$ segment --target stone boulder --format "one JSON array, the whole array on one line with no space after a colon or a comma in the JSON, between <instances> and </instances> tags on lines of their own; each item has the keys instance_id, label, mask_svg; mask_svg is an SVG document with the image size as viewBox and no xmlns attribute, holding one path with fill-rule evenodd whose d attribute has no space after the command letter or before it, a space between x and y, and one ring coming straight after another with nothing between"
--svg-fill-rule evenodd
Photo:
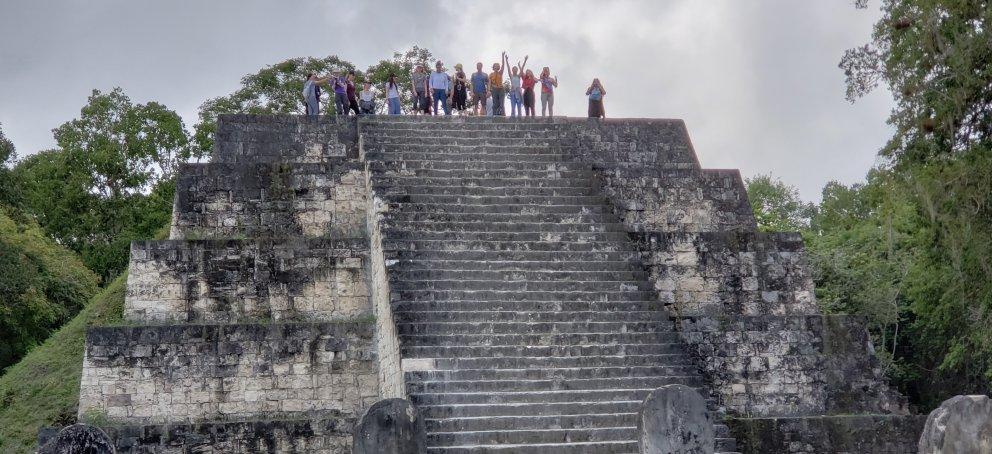
<instances>
[{"instance_id":1,"label":"stone boulder","mask_svg":"<svg viewBox=\"0 0 992 454\"><path fill-rule=\"evenodd\" d=\"M691 388L683 385L668 385L652 391L642 404L638 420L639 445L641 454L712 454L715 450L715 439L714 426L705 401L701 395Z\"/></svg>"},{"instance_id":2,"label":"stone boulder","mask_svg":"<svg viewBox=\"0 0 992 454\"><path fill-rule=\"evenodd\" d=\"M355 428L352 454L419 454L426 453L426 431L424 422L413 405L406 399L393 398L378 401L369 408L361 418Z\"/></svg>"},{"instance_id":3,"label":"stone boulder","mask_svg":"<svg viewBox=\"0 0 992 454\"><path fill-rule=\"evenodd\" d=\"M107 434L100 428L84 424L74 424L61 430L37 450L38 454L115 454L114 443Z\"/></svg>"},{"instance_id":4,"label":"stone boulder","mask_svg":"<svg viewBox=\"0 0 992 454\"><path fill-rule=\"evenodd\" d=\"M959 395L945 401L937 408L930 413L919 442L919 454L992 454L992 399L984 395Z\"/></svg>"}]
</instances>

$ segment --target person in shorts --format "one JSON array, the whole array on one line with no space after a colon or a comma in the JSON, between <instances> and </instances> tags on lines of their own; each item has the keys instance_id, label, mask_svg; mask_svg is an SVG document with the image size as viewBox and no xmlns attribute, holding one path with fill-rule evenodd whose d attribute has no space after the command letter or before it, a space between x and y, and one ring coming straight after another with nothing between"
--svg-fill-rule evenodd
<instances>
[{"instance_id":1,"label":"person in shorts","mask_svg":"<svg viewBox=\"0 0 992 454\"><path fill-rule=\"evenodd\" d=\"M420 113L429 114L430 110L429 77L426 73L423 65L417 65L415 71L411 76L411 86L414 103L414 107L413 111L415 115Z\"/></svg>"},{"instance_id":2,"label":"person in shorts","mask_svg":"<svg viewBox=\"0 0 992 454\"><path fill-rule=\"evenodd\" d=\"M471 76L472 102L473 108L475 115L485 115L487 103L489 79L488 75L483 70L483 63L479 62L477 64L477 71ZM479 109L480 103L482 110Z\"/></svg>"},{"instance_id":3,"label":"person in shorts","mask_svg":"<svg viewBox=\"0 0 992 454\"><path fill-rule=\"evenodd\" d=\"M558 78L551 76L549 67L544 67L540 76L541 91L542 116L549 116L553 117L554 93L555 88L558 86Z\"/></svg>"}]
</instances>

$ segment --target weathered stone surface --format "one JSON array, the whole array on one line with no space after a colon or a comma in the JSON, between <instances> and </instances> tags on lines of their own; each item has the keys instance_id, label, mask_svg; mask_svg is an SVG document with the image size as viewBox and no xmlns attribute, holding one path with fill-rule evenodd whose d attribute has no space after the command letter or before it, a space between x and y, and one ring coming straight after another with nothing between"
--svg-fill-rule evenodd
<instances>
[{"instance_id":1,"label":"weathered stone surface","mask_svg":"<svg viewBox=\"0 0 992 454\"><path fill-rule=\"evenodd\" d=\"M347 323L149 326L93 328L88 331L80 393L79 415L102 414L113 421L147 424L228 420L291 418L307 412L333 411L356 416L378 398L375 355L372 340L373 324L366 322Z\"/></svg>"},{"instance_id":2,"label":"weathered stone surface","mask_svg":"<svg viewBox=\"0 0 992 454\"><path fill-rule=\"evenodd\" d=\"M329 321L367 317L371 315L367 275L368 240L363 238L347 239L321 239L287 240L193 240L137 241L132 243L124 313L126 319L135 322L240 323L251 321Z\"/></svg>"},{"instance_id":3,"label":"weathered stone surface","mask_svg":"<svg viewBox=\"0 0 992 454\"><path fill-rule=\"evenodd\" d=\"M657 389L650 393L643 403L639 413L638 426L640 454L712 454L715 449L715 438L712 418L707 410L705 400L693 389L683 385L670 385Z\"/></svg>"},{"instance_id":4,"label":"weathered stone surface","mask_svg":"<svg viewBox=\"0 0 992 454\"><path fill-rule=\"evenodd\" d=\"M945 401L929 414L918 446L920 454L992 454L992 399L984 395L959 395Z\"/></svg>"},{"instance_id":5,"label":"weathered stone surface","mask_svg":"<svg viewBox=\"0 0 992 454\"><path fill-rule=\"evenodd\" d=\"M102 428L112 442L117 454L178 454L201 453L260 453L283 454L347 454L351 452L353 430L356 417L345 416L332 412L322 412L303 419L282 420L270 419L251 421L213 422L193 424L151 425L121 425Z\"/></svg>"},{"instance_id":6,"label":"weathered stone surface","mask_svg":"<svg viewBox=\"0 0 992 454\"><path fill-rule=\"evenodd\" d=\"M417 409L406 399L392 398L377 402L370 407L359 421L355 429L353 454L421 454L426 453L426 432L423 419L419 415Z\"/></svg>"},{"instance_id":7,"label":"weathered stone surface","mask_svg":"<svg viewBox=\"0 0 992 454\"><path fill-rule=\"evenodd\" d=\"M916 440L926 418L920 416L886 415L838 415L826 416L751 418L732 418L727 421L742 453L747 454L916 454Z\"/></svg>"},{"instance_id":8,"label":"weathered stone surface","mask_svg":"<svg viewBox=\"0 0 992 454\"><path fill-rule=\"evenodd\" d=\"M862 317L837 315L769 316L709 317L688 317L679 319L683 338L699 358L720 405L736 414L762 416L789 416L844 413L886 413L907 414L906 400L888 387L878 361L872 354L870 340Z\"/></svg>"},{"instance_id":9,"label":"weathered stone surface","mask_svg":"<svg viewBox=\"0 0 992 454\"><path fill-rule=\"evenodd\" d=\"M39 441L40 447L37 454L115 454L115 448L112 439L100 428L83 424L75 424L58 431L51 439Z\"/></svg>"},{"instance_id":10,"label":"weathered stone surface","mask_svg":"<svg viewBox=\"0 0 992 454\"><path fill-rule=\"evenodd\" d=\"M318 163L245 164L215 163L182 165L179 172L170 237L176 239L287 237L349 237L364 236L366 196L362 163L338 160Z\"/></svg>"},{"instance_id":11,"label":"weathered stone surface","mask_svg":"<svg viewBox=\"0 0 992 454\"><path fill-rule=\"evenodd\" d=\"M218 115L214 151L212 157L212 162L234 163L322 162L338 158L358 158L356 117L322 116L318 118L284 115L279 116L239 114L231 115Z\"/></svg>"}]
</instances>

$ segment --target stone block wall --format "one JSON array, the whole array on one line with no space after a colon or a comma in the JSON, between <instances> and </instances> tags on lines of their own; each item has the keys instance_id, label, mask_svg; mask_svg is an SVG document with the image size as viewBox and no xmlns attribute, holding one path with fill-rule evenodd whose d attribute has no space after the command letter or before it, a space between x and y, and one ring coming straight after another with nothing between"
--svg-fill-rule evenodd
<instances>
[{"instance_id":1,"label":"stone block wall","mask_svg":"<svg viewBox=\"0 0 992 454\"><path fill-rule=\"evenodd\" d=\"M372 324L363 322L344 323L220 325L184 325L92 328L88 331L80 391L79 414L85 418L96 414L131 424L150 424L231 421L250 419L267 420L297 417L301 414L327 412L355 417L379 397Z\"/></svg>"},{"instance_id":2,"label":"stone block wall","mask_svg":"<svg viewBox=\"0 0 992 454\"><path fill-rule=\"evenodd\" d=\"M619 167L603 170L598 173L600 187L614 204L614 209L631 232L700 232L723 231L753 231L756 225L743 182L737 170L668 170L653 168L632 168Z\"/></svg>"},{"instance_id":3,"label":"stone block wall","mask_svg":"<svg viewBox=\"0 0 992 454\"><path fill-rule=\"evenodd\" d=\"M325 321L372 316L365 263L368 259L368 242L364 239L320 239L291 240L197 240L135 241L132 245L124 312L126 321L135 322L240 323L251 321Z\"/></svg>"},{"instance_id":4,"label":"stone block wall","mask_svg":"<svg viewBox=\"0 0 992 454\"><path fill-rule=\"evenodd\" d=\"M288 420L224 422L189 424L150 425L123 425L102 427L114 444L117 454L174 454L209 453L350 454L355 418L324 413L320 418L314 417L308 419ZM53 433L44 431L39 436L39 445L44 444Z\"/></svg>"},{"instance_id":5,"label":"stone block wall","mask_svg":"<svg viewBox=\"0 0 992 454\"><path fill-rule=\"evenodd\" d=\"M308 118L304 116L235 114L231 115L220 115L217 120L217 129L212 161L222 163L274 163L283 162L316 163L335 158L358 158L357 117L321 116L317 118Z\"/></svg>"},{"instance_id":6,"label":"stone block wall","mask_svg":"<svg viewBox=\"0 0 992 454\"><path fill-rule=\"evenodd\" d=\"M683 120L632 119L612 120L587 120L556 118L553 123L559 126L559 140L563 149L577 160L591 164L600 169L626 168L641 169L698 169L700 166Z\"/></svg>"},{"instance_id":7,"label":"stone block wall","mask_svg":"<svg viewBox=\"0 0 992 454\"><path fill-rule=\"evenodd\" d=\"M365 220L365 190L362 165L357 162L338 161L331 163L231 164L219 163L181 165L177 184L171 235L175 239L283 237L364 236Z\"/></svg>"},{"instance_id":8,"label":"stone block wall","mask_svg":"<svg viewBox=\"0 0 992 454\"><path fill-rule=\"evenodd\" d=\"M387 271L388 262L383 245L384 237L381 230L382 212L387 209L385 202L373 194L368 199L367 217L370 249L368 272L370 292L375 319L375 342L378 361L378 375L380 391L383 398L407 398L406 385L403 371L398 332L393 315L389 281ZM366 177L371 174L367 170ZM368 181L368 187L372 187Z\"/></svg>"},{"instance_id":9,"label":"stone block wall","mask_svg":"<svg viewBox=\"0 0 992 454\"><path fill-rule=\"evenodd\" d=\"M925 423L925 416L846 415L842 416L795 418L753 418L731 419L727 421L738 444L738 449L746 453L777 454L897 454L916 453L918 437Z\"/></svg>"},{"instance_id":10,"label":"stone block wall","mask_svg":"<svg viewBox=\"0 0 992 454\"><path fill-rule=\"evenodd\" d=\"M776 316L688 317L679 320L684 339L703 366L712 391L720 405L737 415L756 416L788 416L863 413L903 414L907 412L905 399L890 390L886 385L862 318L836 315Z\"/></svg>"},{"instance_id":11,"label":"stone block wall","mask_svg":"<svg viewBox=\"0 0 992 454\"><path fill-rule=\"evenodd\" d=\"M662 298L675 316L736 316L817 314L819 310L815 301L813 280L804 256L804 246L801 235L790 233L722 232L698 233L644 233L635 236L656 288Z\"/></svg>"}]
</instances>

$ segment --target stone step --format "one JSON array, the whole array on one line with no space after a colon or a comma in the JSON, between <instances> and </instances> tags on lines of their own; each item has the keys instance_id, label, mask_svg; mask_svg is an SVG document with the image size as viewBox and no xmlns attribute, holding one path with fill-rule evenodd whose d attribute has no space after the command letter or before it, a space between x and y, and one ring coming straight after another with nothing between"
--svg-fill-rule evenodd
<instances>
[{"instance_id":1,"label":"stone step","mask_svg":"<svg viewBox=\"0 0 992 454\"><path fill-rule=\"evenodd\" d=\"M404 117L378 118L362 121L361 129L363 133L372 131L389 130L432 131L439 130L468 130L472 131L495 130L557 131L560 126L544 119L523 119L517 118L510 122L508 118L484 117Z\"/></svg>"},{"instance_id":2,"label":"stone step","mask_svg":"<svg viewBox=\"0 0 992 454\"><path fill-rule=\"evenodd\" d=\"M540 231L550 233L592 232L625 232L625 226L620 223L594 222L582 223L540 222L530 222L520 221L516 222L472 221L448 221L441 224L435 221L413 221L387 218L384 223L384 227L387 232L394 230L423 231L453 231L476 232L529 232Z\"/></svg>"},{"instance_id":3,"label":"stone step","mask_svg":"<svg viewBox=\"0 0 992 454\"><path fill-rule=\"evenodd\" d=\"M420 169L392 170L382 170L376 171L377 177L386 178L415 178L429 180L441 180L446 179L450 181L483 180L505 181L522 180L554 180L566 182L585 182L593 177L593 172L585 169L575 170L549 170L545 169L525 170L477 170L460 168L456 169Z\"/></svg>"},{"instance_id":4,"label":"stone step","mask_svg":"<svg viewBox=\"0 0 992 454\"><path fill-rule=\"evenodd\" d=\"M404 346L400 349L404 357L415 358L488 357L502 357L531 356L535 357L564 356L612 355L643 354L672 354L684 352L686 347L680 343L667 343L665 344L612 344L590 345L536 346L529 345L505 346L425 346L412 347Z\"/></svg>"},{"instance_id":5,"label":"stone step","mask_svg":"<svg viewBox=\"0 0 992 454\"><path fill-rule=\"evenodd\" d=\"M402 135L392 133L376 137L377 136L363 135L363 146L390 145L408 146L413 145L426 145L446 149L462 146L478 147L483 146L495 146L516 147L520 146L543 147L550 148L559 145L558 138L546 136L522 138L524 137L462 137L428 134L422 133L416 134Z\"/></svg>"},{"instance_id":6,"label":"stone step","mask_svg":"<svg viewBox=\"0 0 992 454\"><path fill-rule=\"evenodd\" d=\"M536 204L514 204L510 203L480 204L468 203L464 201L460 203L435 203L413 202L399 202L391 201L388 206L391 212L408 213L464 214L466 215L487 216L491 214L512 214L516 215L529 214L566 214L570 215L583 214L608 214L615 217L612 207L604 205L584 204L567 204L549 200L547 204L540 205Z\"/></svg>"},{"instance_id":7,"label":"stone step","mask_svg":"<svg viewBox=\"0 0 992 454\"><path fill-rule=\"evenodd\" d=\"M392 269L405 271L410 270L450 269L473 270L538 271L618 271L622 270L633 271L640 271L644 269L639 263L627 261L602 261L598 262L574 261L489 261L425 260L401 260Z\"/></svg>"},{"instance_id":8,"label":"stone step","mask_svg":"<svg viewBox=\"0 0 992 454\"><path fill-rule=\"evenodd\" d=\"M439 290L514 291L563 292L577 291L594 292L629 291L649 291L653 289L653 285L649 282L641 280L624 280L574 281L513 281L476 279L468 280L396 280L390 275L391 289L396 291L413 290Z\"/></svg>"},{"instance_id":9,"label":"stone step","mask_svg":"<svg viewBox=\"0 0 992 454\"><path fill-rule=\"evenodd\" d=\"M396 311L395 316L396 321L400 323L466 322L474 323L487 322L537 323L556 322L631 322L654 321L669 321L667 313L654 311L594 312L569 312L547 311L543 312L525 311L447 311L425 312L402 312Z\"/></svg>"},{"instance_id":10,"label":"stone step","mask_svg":"<svg viewBox=\"0 0 992 454\"><path fill-rule=\"evenodd\" d=\"M507 205L512 206L527 206L539 209L549 208L558 205L596 207L605 207L612 210L607 200L600 196L586 196L544 195L477 196L467 195L404 194L388 196L390 204L404 205L409 204L433 206L438 205L450 207L454 205L499 206Z\"/></svg>"},{"instance_id":11,"label":"stone step","mask_svg":"<svg viewBox=\"0 0 992 454\"><path fill-rule=\"evenodd\" d=\"M391 291L396 301L471 301L488 300L513 301L546 301L550 300L567 301L612 302L624 302L652 300L657 298L657 292L637 290L633 291L537 291L515 290L473 290L401 289L393 288Z\"/></svg>"},{"instance_id":12,"label":"stone step","mask_svg":"<svg viewBox=\"0 0 992 454\"><path fill-rule=\"evenodd\" d=\"M390 278L395 280L412 281L449 281L453 280L472 281L534 282L552 281L557 282L569 280L584 282L645 281L651 276L646 271L565 271L543 270L472 270L450 269L412 270L400 269L392 271Z\"/></svg>"},{"instance_id":13,"label":"stone step","mask_svg":"<svg viewBox=\"0 0 992 454\"><path fill-rule=\"evenodd\" d=\"M454 446L489 445L518 444L567 443L599 442L608 441L628 441L637 439L637 426L630 427L616 427L573 429L540 429L536 428L517 430L445 432L437 432L428 434L428 445L433 447Z\"/></svg>"},{"instance_id":14,"label":"stone step","mask_svg":"<svg viewBox=\"0 0 992 454\"><path fill-rule=\"evenodd\" d=\"M453 171L457 170L478 171L508 171L512 170L519 171L542 171L553 172L587 170L589 166L584 164L563 162L546 162L499 160L482 158L474 161L451 161L439 160L435 161L417 160L389 161L391 162L370 161L370 168L377 172L395 172L421 170Z\"/></svg>"},{"instance_id":15,"label":"stone step","mask_svg":"<svg viewBox=\"0 0 992 454\"><path fill-rule=\"evenodd\" d=\"M362 136L367 142L385 138L394 138L400 140L411 138L450 138L473 139L501 138L514 139L534 139L557 140L558 136L556 131L544 129L510 129L492 128L484 129L478 128L468 129L448 128L442 129L438 128L428 131L418 128L380 128L363 129Z\"/></svg>"},{"instance_id":16,"label":"stone step","mask_svg":"<svg viewBox=\"0 0 992 454\"><path fill-rule=\"evenodd\" d=\"M521 231L503 232L442 231L428 231L420 232L392 230L387 232L386 239L391 241L404 240L429 240L433 241L444 240L479 241L528 241L535 242L542 241L568 243L575 242L613 241L630 243L628 233L624 232L525 232Z\"/></svg>"},{"instance_id":17,"label":"stone step","mask_svg":"<svg viewBox=\"0 0 992 454\"><path fill-rule=\"evenodd\" d=\"M497 153L471 152L467 151L455 153L434 152L430 150L416 151L398 151L400 150L367 152L365 156L367 161L388 163L395 162L424 161L453 163L486 161L491 162L507 162L518 163L522 162L541 163L550 163L569 162L568 156L561 153L549 153L534 149L524 153Z\"/></svg>"},{"instance_id":18,"label":"stone step","mask_svg":"<svg viewBox=\"0 0 992 454\"><path fill-rule=\"evenodd\" d=\"M404 372L408 382L419 381L430 381L453 380L459 381L478 380L523 380L546 379L580 379L658 376L691 375L699 372L695 364L682 364L678 365L628 366L600 367L550 368L494 369L429 370L425 371L410 371Z\"/></svg>"},{"instance_id":19,"label":"stone step","mask_svg":"<svg viewBox=\"0 0 992 454\"><path fill-rule=\"evenodd\" d=\"M424 222L444 226L450 223L466 223L477 222L499 224L526 224L541 223L574 224L588 225L591 229L600 224L609 224L618 221L617 217L611 213L548 213L544 212L532 213L460 213L456 212L442 213L431 213L400 211L390 211L383 216L387 222Z\"/></svg>"},{"instance_id":20,"label":"stone step","mask_svg":"<svg viewBox=\"0 0 992 454\"><path fill-rule=\"evenodd\" d=\"M493 157L509 155L528 154L540 155L545 154L563 155L561 147L555 143L532 143L516 142L500 144L478 143L461 144L448 142L444 144L432 143L406 143L392 142L386 143L380 142L363 143L363 148L367 154L378 155L388 155L396 153L426 153L452 155L472 155L481 154Z\"/></svg>"},{"instance_id":21,"label":"stone step","mask_svg":"<svg viewBox=\"0 0 992 454\"><path fill-rule=\"evenodd\" d=\"M416 192L411 187L432 186L474 187L493 188L565 188L588 189L591 184L591 177L583 178L577 175L562 176L551 175L551 172L546 172L542 175L511 175L511 172L505 172L501 175L491 172L485 176L452 175L442 176L432 176L380 175L375 177L376 186L384 186L403 187L410 193Z\"/></svg>"},{"instance_id":22,"label":"stone step","mask_svg":"<svg viewBox=\"0 0 992 454\"><path fill-rule=\"evenodd\" d=\"M472 404L450 405L425 405L417 407L424 419L435 419L456 417L487 417L510 416L544 416L577 415L595 413L629 413L638 411L642 402L638 399L629 401L583 402L524 403L506 404Z\"/></svg>"},{"instance_id":23,"label":"stone step","mask_svg":"<svg viewBox=\"0 0 992 454\"><path fill-rule=\"evenodd\" d=\"M589 185L568 187L552 187L498 186L485 187L477 186L453 186L415 185L405 182L400 186L393 184L385 184L377 177L373 182L373 189L375 193L388 199L402 201L402 197L417 195L422 196L462 196L485 197L511 197L524 196L557 197L561 196L570 197L580 196L585 197L591 196L600 197L597 190Z\"/></svg>"},{"instance_id":24,"label":"stone step","mask_svg":"<svg viewBox=\"0 0 992 454\"><path fill-rule=\"evenodd\" d=\"M523 403L630 400L644 400L651 391L665 385L676 384L697 387L703 386L699 374L645 377L595 378L572 380L517 380L419 381L407 383L407 391L411 397L418 396L415 405L443 405L485 403Z\"/></svg>"},{"instance_id":25,"label":"stone step","mask_svg":"<svg viewBox=\"0 0 992 454\"><path fill-rule=\"evenodd\" d=\"M630 242L616 241L597 241L575 242L549 241L500 241L478 240L464 240L452 238L446 241L442 240L386 240L383 244L385 250L394 251L472 251L488 252L517 251L572 252L636 252L635 248Z\"/></svg>"},{"instance_id":26,"label":"stone step","mask_svg":"<svg viewBox=\"0 0 992 454\"><path fill-rule=\"evenodd\" d=\"M638 454L638 443L634 441L611 441L605 442L550 443L544 444L512 444L490 445L473 445L438 447L428 447L428 454L471 454L492 453L525 454Z\"/></svg>"},{"instance_id":27,"label":"stone step","mask_svg":"<svg viewBox=\"0 0 992 454\"><path fill-rule=\"evenodd\" d=\"M670 365L691 364L691 360L686 353L673 354L602 356L554 357L536 358L532 357L464 358L438 358L433 360L436 366L440 370L477 369L497 369L504 368L517 369L521 368L572 367L602 367Z\"/></svg>"},{"instance_id":28,"label":"stone step","mask_svg":"<svg viewBox=\"0 0 992 454\"><path fill-rule=\"evenodd\" d=\"M417 334L505 334L513 333L534 334L567 333L603 333L626 332L649 332L666 330L670 329L671 322L600 322L447 322L397 323L397 327L400 335Z\"/></svg>"},{"instance_id":29,"label":"stone step","mask_svg":"<svg viewBox=\"0 0 992 454\"><path fill-rule=\"evenodd\" d=\"M621 261L635 263L640 263L641 256L640 252L626 251L562 251L558 250L546 251L467 251L437 250L390 250L392 255L401 260L430 260L453 261L483 261L520 262L567 261L585 261L589 262L604 261Z\"/></svg>"},{"instance_id":30,"label":"stone step","mask_svg":"<svg viewBox=\"0 0 992 454\"><path fill-rule=\"evenodd\" d=\"M475 346L566 345L603 344L611 343L626 344L651 343L660 344L681 342L679 333L674 332L674 324L670 323L666 326L660 326L657 330L645 332L580 332L572 333L554 332L498 334L487 333L453 334L404 334L400 340L403 347L412 346Z\"/></svg>"},{"instance_id":31,"label":"stone step","mask_svg":"<svg viewBox=\"0 0 992 454\"><path fill-rule=\"evenodd\" d=\"M496 430L512 430L523 427L543 428L578 429L602 427L616 427L636 425L637 419L637 412L629 413L602 413L567 415L530 416L478 417L435 419L425 419L425 426L428 433L445 432L475 431Z\"/></svg>"},{"instance_id":32,"label":"stone step","mask_svg":"<svg viewBox=\"0 0 992 454\"><path fill-rule=\"evenodd\" d=\"M659 301L601 302L573 301L401 301L392 303L394 313L432 311L546 311L569 312L597 312L607 314L614 312L645 311L664 313L664 317L670 317L664 304Z\"/></svg>"}]
</instances>

